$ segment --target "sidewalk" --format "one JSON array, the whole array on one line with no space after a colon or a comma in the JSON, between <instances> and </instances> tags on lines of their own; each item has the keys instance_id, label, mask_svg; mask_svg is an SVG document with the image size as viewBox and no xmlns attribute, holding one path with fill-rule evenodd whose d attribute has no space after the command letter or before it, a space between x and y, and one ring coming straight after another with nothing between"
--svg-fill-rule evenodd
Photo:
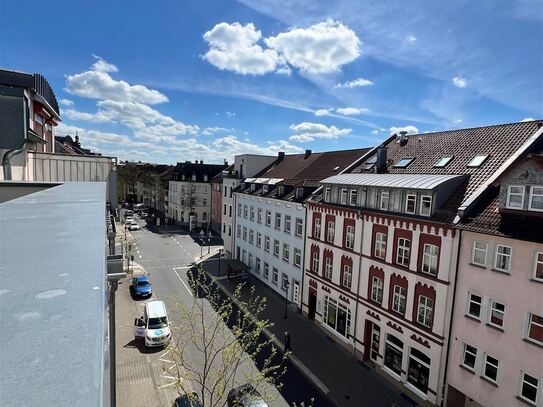
<instances>
[{"instance_id":1,"label":"sidewalk","mask_svg":"<svg viewBox=\"0 0 543 407\"><path fill-rule=\"evenodd\" d=\"M291 347L293 354L293 361L306 376L318 387L332 398L339 406L354 407L370 406L375 407L389 407L394 401L399 406L411 407L417 404L398 388L381 376L375 373L371 367L358 360L346 349L333 339L332 334L328 334L320 328L312 321L298 313L297 309L290 304L288 308L288 319L284 320L284 299L253 276L243 290L244 294L249 295L250 285L254 285L256 294L267 298L267 306L261 317L275 323L271 330L279 342L283 340L285 331L289 332L291 339ZM235 288L235 282L227 279L218 279L219 283L231 294ZM217 276L218 261L205 263L204 270L213 275ZM226 270L224 263L221 269Z\"/></svg>"}]
</instances>

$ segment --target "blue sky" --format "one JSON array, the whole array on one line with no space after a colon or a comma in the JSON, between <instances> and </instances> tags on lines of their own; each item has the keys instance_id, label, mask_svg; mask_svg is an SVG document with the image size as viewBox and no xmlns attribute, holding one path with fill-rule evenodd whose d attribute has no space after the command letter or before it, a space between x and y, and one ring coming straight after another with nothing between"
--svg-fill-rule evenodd
<instances>
[{"instance_id":1,"label":"blue sky","mask_svg":"<svg viewBox=\"0 0 543 407\"><path fill-rule=\"evenodd\" d=\"M119 158L163 163L199 159L218 163L242 153L270 154L366 147L376 145L399 127L417 133L543 118L543 0L413 1L319 0L161 1L157 2L97 1L85 6L60 0L52 2L2 2L0 6L0 68L45 74L61 102L63 123L57 128L57 135L78 133L84 145Z\"/></svg>"}]
</instances>

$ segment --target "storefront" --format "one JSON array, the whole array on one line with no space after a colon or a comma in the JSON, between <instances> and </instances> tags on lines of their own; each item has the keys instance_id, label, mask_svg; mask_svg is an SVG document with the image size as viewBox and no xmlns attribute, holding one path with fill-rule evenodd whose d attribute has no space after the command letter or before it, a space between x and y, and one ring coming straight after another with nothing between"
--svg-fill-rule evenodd
<instances>
[{"instance_id":1,"label":"storefront","mask_svg":"<svg viewBox=\"0 0 543 407\"><path fill-rule=\"evenodd\" d=\"M431 360L430 358L420 351L414 348L410 348L410 353L409 364L407 378L407 382L410 384L425 396L428 390L428 384Z\"/></svg>"},{"instance_id":2,"label":"storefront","mask_svg":"<svg viewBox=\"0 0 543 407\"><path fill-rule=\"evenodd\" d=\"M401 376L402 370L403 348L403 342L391 334L387 334L386 338L385 353L385 358L384 363L385 367L389 369L392 373L398 376L398 380Z\"/></svg>"},{"instance_id":3,"label":"storefront","mask_svg":"<svg viewBox=\"0 0 543 407\"><path fill-rule=\"evenodd\" d=\"M331 328L346 338L349 338L351 321L351 312L346 306L327 296L324 296L324 302L323 321Z\"/></svg>"}]
</instances>

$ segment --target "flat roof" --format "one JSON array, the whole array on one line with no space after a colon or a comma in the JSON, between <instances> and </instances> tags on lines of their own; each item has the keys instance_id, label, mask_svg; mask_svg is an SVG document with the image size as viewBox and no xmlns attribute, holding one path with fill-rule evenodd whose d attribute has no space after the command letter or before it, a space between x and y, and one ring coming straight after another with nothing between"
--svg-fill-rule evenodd
<instances>
[{"instance_id":1,"label":"flat roof","mask_svg":"<svg viewBox=\"0 0 543 407\"><path fill-rule=\"evenodd\" d=\"M397 188L431 190L442 184L451 180L464 177L464 175L442 175L420 174L381 174L347 173L329 177L321 181L324 184L340 184L345 185L368 186Z\"/></svg>"},{"instance_id":2,"label":"flat roof","mask_svg":"<svg viewBox=\"0 0 543 407\"><path fill-rule=\"evenodd\" d=\"M109 358L107 336L106 245L106 184L98 182L66 183L8 201L0 203L0 274L2 283L0 287L0 311L4 335L0 363L4 371L0 378L0 392L4 405L101 406L109 401Z\"/></svg>"}]
</instances>

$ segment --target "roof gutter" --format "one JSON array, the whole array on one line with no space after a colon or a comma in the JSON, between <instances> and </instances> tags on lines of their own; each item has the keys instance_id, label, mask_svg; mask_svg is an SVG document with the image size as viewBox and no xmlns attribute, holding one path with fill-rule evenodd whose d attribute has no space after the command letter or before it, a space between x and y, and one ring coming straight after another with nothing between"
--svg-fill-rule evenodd
<instances>
[{"instance_id":1,"label":"roof gutter","mask_svg":"<svg viewBox=\"0 0 543 407\"><path fill-rule=\"evenodd\" d=\"M542 136L543 132L543 127L537 130L521 147L502 164L486 182L482 185L458 208L458 212L452 224L457 224L471 209L478 199L486 190L493 183L507 170L507 168L523 154Z\"/></svg>"}]
</instances>

